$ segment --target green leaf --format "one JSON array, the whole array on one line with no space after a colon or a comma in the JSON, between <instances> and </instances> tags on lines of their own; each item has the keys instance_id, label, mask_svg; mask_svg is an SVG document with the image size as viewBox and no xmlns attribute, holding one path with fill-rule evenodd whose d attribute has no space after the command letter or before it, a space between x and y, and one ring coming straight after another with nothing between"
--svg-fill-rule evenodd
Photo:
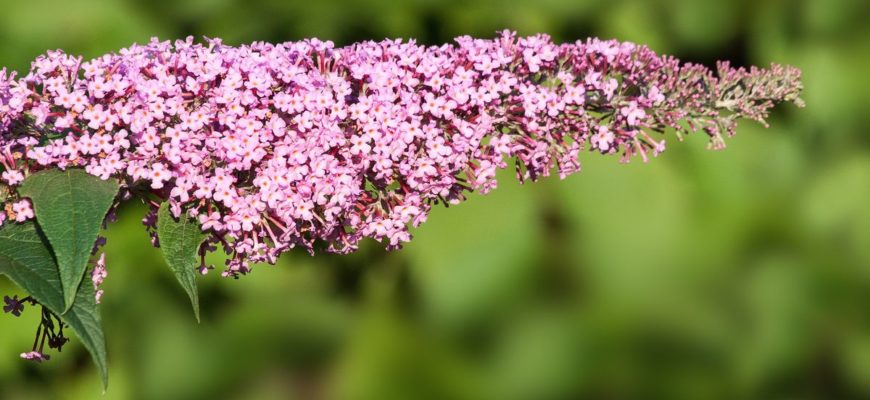
<instances>
[{"instance_id":1,"label":"green leaf","mask_svg":"<svg viewBox=\"0 0 870 400\"><path fill-rule=\"evenodd\" d=\"M105 339L101 326L101 321L95 300L92 283L88 281L82 282L72 307L65 313L65 300L57 265L47 240L34 222L30 221L22 224L8 222L0 230L0 274L6 275L14 282L25 290L40 303L59 316L64 322L70 326L90 353L97 367L105 390L108 380Z\"/></svg>"},{"instance_id":2,"label":"green leaf","mask_svg":"<svg viewBox=\"0 0 870 400\"><path fill-rule=\"evenodd\" d=\"M177 220L171 215L168 202L164 202L158 212L157 231L162 253L169 267L175 274L177 279L190 298L196 319L200 322L199 305L196 280L196 268L198 264L197 254L200 246L206 238L198 222L184 214Z\"/></svg>"},{"instance_id":3,"label":"green leaf","mask_svg":"<svg viewBox=\"0 0 870 400\"><path fill-rule=\"evenodd\" d=\"M79 169L69 169L65 171L52 170L41 171L26 178L19 189L19 194L30 198L40 227L48 239L57 261L64 298L64 311L69 309L76 298L76 294L84 275L91 252L100 230L103 220L119 190L119 184L113 180L104 181Z\"/></svg>"}]
</instances>

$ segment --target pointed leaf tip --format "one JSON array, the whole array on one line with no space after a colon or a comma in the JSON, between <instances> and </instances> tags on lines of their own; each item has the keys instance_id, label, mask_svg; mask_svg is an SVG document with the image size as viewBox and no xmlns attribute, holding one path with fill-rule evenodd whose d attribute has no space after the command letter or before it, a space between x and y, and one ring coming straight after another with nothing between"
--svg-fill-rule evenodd
<instances>
[{"instance_id":1,"label":"pointed leaf tip","mask_svg":"<svg viewBox=\"0 0 870 400\"><path fill-rule=\"evenodd\" d=\"M39 225L49 242L57 261L64 302L63 312L69 310L75 301L78 288L82 282L89 258L103 221L119 190L117 180L103 180L80 169L68 169L64 171L56 170L47 170L38 172L26 178L19 188L21 196L30 198Z\"/></svg>"},{"instance_id":2,"label":"pointed leaf tip","mask_svg":"<svg viewBox=\"0 0 870 400\"><path fill-rule=\"evenodd\" d=\"M93 285L88 281L82 281L71 307L66 310L63 290L56 261L52 255L49 243L37 225L32 220L21 224L9 223L0 228L0 274L6 275L15 283L30 294L41 304L56 314L72 328L92 357L96 365L105 391L108 383L107 360L105 338L102 329L100 316L95 299Z\"/></svg>"},{"instance_id":3,"label":"pointed leaf tip","mask_svg":"<svg viewBox=\"0 0 870 400\"><path fill-rule=\"evenodd\" d=\"M183 214L176 220L171 214L168 202L162 204L158 212L157 230L161 251L169 267L174 273L178 281L189 296L197 322L200 322L200 314L196 278L197 257L199 248L206 238L199 224L195 219Z\"/></svg>"}]
</instances>

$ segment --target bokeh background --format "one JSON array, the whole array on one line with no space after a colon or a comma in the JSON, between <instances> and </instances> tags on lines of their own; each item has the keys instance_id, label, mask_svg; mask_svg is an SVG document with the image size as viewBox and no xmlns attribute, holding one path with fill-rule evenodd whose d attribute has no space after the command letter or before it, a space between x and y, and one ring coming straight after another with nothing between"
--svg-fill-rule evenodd
<instances>
[{"instance_id":1,"label":"bokeh background","mask_svg":"<svg viewBox=\"0 0 870 400\"><path fill-rule=\"evenodd\" d=\"M142 207L128 206L107 232L109 274L102 312L109 343L110 389L104 397L87 353L76 341L46 365L33 365L16 357L30 346L38 313L28 312L20 319L0 315L0 399L579 399L829 399L870 397L870 83L870 2L859 0L661 0L395 1L171 0L0 0L0 64L24 72L32 59L49 48L94 57L152 37L219 36L230 44L321 37L342 45L365 39L412 37L424 43L442 43L462 34L490 37L504 27L528 34L546 31L559 41L571 41L592 35L649 44L655 50L707 65L722 57L743 65L777 62L794 64L804 70L807 108L778 107L769 130L747 121L725 151L707 152L703 135L693 136L650 163L617 164L617 160L584 153L582 174L521 186L510 173L502 175L499 190L456 207L435 210L405 249L387 254L378 243L369 242L355 255L343 257L294 252L236 282L213 274L201 280L203 323L196 325L186 299L141 227ZM4 279L0 286L2 294L21 293Z\"/></svg>"}]
</instances>

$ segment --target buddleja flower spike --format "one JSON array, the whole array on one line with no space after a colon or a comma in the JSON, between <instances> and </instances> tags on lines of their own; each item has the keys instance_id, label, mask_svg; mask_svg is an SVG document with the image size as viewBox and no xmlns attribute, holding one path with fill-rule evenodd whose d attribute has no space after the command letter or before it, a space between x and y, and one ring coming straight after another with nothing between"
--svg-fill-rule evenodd
<instances>
[{"instance_id":1,"label":"buddleja flower spike","mask_svg":"<svg viewBox=\"0 0 870 400\"><path fill-rule=\"evenodd\" d=\"M536 180L555 171L563 178L580 170L579 155L584 151L629 160L638 157L646 161L666 150L666 131L680 136L699 130L709 135L711 148L722 148L742 117L764 122L772 106L782 101L800 104L800 71L793 67L735 68L722 61L715 72L701 65L687 64L633 43L594 39L555 45L546 34L522 38L505 31L492 40L457 37L455 44L428 46L397 40L360 43L340 48L316 39L279 44L257 43L233 48L216 39L163 42L154 40L88 61L55 50L37 58L23 78L0 71L0 159L3 187L0 239L0 270L28 290L33 286L14 269L30 267L54 276L61 283L50 293L31 294L62 319L69 313L98 322L94 297L106 274L105 259L91 260L100 226L120 202L138 198L150 207L143 221L198 311L195 276L210 271L203 255L220 247L228 254L223 276L236 277L249 273L254 263L274 263L279 255L295 247L341 253L353 252L364 237L372 238L395 250L412 238L407 228L423 224L433 204L457 204L473 191L485 193L496 187L496 171L512 164L520 181ZM105 353L102 335L70 322L105 372ZM30 265L16 252L25 238L45 245L31 250L55 257L37 266ZM76 227L67 226L69 213L76 213ZM82 283L89 265L93 282Z\"/></svg>"}]
</instances>

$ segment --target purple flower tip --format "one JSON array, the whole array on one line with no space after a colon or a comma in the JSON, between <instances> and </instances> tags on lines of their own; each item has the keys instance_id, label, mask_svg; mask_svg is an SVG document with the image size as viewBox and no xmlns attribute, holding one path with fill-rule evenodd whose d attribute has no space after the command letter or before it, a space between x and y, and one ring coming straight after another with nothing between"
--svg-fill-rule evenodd
<instances>
[{"instance_id":1,"label":"purple flower tip","mask_svg":"<svg viewBox=\"0 0 870 400\"><path fill-rule=\"evenodd\" d=\"M3 308L4 313L10 313L17 317L20 316L24 308L23 300L19 300L17 295L11 298L8 296L4 296L4 301L5 305Z\"/></svg>"}]
</instances>

